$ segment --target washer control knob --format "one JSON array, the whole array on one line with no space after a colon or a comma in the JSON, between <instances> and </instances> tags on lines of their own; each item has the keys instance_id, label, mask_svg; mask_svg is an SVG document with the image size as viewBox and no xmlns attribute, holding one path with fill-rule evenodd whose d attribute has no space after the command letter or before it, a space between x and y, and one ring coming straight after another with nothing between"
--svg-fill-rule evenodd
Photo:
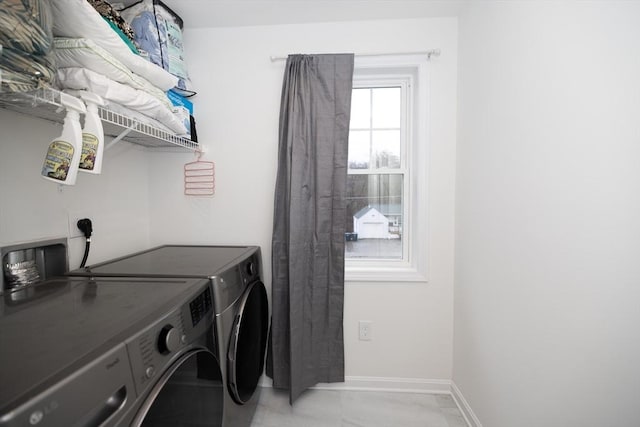
<instances>
[{"instance_id":1,"label":"washer control knob","mask_svg":"<svg viewBox=\"0 0 640 427\"><path fill-rule=\"evenodd\" d=\"M249 276L254 276L256 273L256 267L254 263L254 262L249 261L246 265L246 271Z\"/></svg>"},{"instance_id":2,"label":"washer control knob","mask_svg":"<svg viewBox=\"0 0 640 427\"><path fill-rule=\"evenodd\" d=\"M153 366L149 366L145 371L145 374L147 378L152 378L155 373L155 369Z\"/></svg>"},{"instance_id":3,"label":"washer control knob","mask_svg":"<svg viewBox=\"0 0 640 427\"><path fill-rule=\"evenodd\" d=\"M159 334L158 343L158 349L161 354L168 354L178 349L180 345L180 332L176 328L169 324L162 328Z\"/></svg>"}]
</instances>

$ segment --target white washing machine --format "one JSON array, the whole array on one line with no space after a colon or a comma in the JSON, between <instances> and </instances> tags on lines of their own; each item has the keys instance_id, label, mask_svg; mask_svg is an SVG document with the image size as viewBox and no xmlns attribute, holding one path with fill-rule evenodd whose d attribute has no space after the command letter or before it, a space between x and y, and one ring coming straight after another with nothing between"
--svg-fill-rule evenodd
<instances>
[{"instance_id":1,"label":"white washing machine","mask_svg":"<svg viewBox=\"0 0 640 427\"><path fill-rule=\"evenodd\" d=\"M259 399L259 381L263 372L268 332L268 303L267 294L261 278L261 252L258 246L212 246L166 245L74 271L68 274L95 277L196 279L209 285L212 291L215 320L215 335L214 339L218 361L222 371L223 399L222 427L249 427Z\"/></svg>"},{"instance_id":2,"label":"white washing machine","mask_svg":"<svg viewBox=\"0 0 640 427\"><path fill-rule=\"evenodd\" d=\"M0 296L0 426L76 427L153 426L221 426L224 401L221 371L217 358L218 352L213 341L213 301L210 286L194 279L121 279L73 277L52 279Z\"/></svg>"}]
</instances>

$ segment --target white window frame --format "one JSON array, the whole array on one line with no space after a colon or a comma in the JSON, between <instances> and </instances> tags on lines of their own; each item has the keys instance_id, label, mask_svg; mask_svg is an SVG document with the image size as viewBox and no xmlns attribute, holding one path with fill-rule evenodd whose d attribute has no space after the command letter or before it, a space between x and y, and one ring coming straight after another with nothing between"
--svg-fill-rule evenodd
<instances>
[{"instance_id":1,"label":"white window frame","mask_svg":"<svg viewBox=\"0 0 640 427\"><path fill-rule=\"evenodd\" d=\"M406 134L401 146L406 152L401 158L401 169L408 170L403 185L403 260L385 259L361 259L345 258L345 282L428 282L428 261L427 250L428 232L428 118L427 86L428 78L427 67L428 61L425 55L383 55L356 57L353 80L353 87L382 87L406 85L406 99L402 101L406 109ZM369 172L385 174L397 172L392 169Z\"/></svg>"}]
</instances>

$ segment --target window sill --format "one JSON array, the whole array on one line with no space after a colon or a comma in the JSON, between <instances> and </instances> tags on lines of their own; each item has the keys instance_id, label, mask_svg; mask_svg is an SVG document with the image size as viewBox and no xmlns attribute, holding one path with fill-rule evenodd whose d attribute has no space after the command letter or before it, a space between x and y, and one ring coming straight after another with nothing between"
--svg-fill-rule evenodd
<instances>
[{"instance_id":1,"label":"window sill","mask_svg":"<svg viewBox=\"0 0 640 427\"><path fill-rule=\"evenodd\" d=\"M368 268L347 267L345 270L345 282L383 282L387 283L392 282L419 282L426 283L428 280L426 272L410 267L396 267L376 268L366 267Z\"/></svg>"}]
</instances>

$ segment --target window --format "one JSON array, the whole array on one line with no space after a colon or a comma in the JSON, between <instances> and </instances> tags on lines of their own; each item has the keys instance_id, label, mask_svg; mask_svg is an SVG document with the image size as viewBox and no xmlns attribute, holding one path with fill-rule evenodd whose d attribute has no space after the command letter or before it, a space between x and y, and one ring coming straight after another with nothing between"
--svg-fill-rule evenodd
<instances>
[{"instance_id":1,"label":"window","mask_svg":"<svg viewBox=\"0 0 640 427\"><path fill-rule=\"evenodd\" d=\"M426 152L426 90L426 59L402 57L356 58L352 96L349 140L345 250L347 281L426 281Z\"/></svg>"},{"instance_id":2,"label":"window","mask_svg":"<svg viewBox=\"0 0 640 427\"><path fill-rule=\"evenodd\" d=\"M406 181L406 123L406 86L405 82L377 82L373 81L354 88L352 94L352 116L350 124L347 193L347 231L350 235L346 247L346 257L354 259L403 259L402 219L404 212L403 202L406 198L403 185Z\"/></svg>"}]
</instances>

